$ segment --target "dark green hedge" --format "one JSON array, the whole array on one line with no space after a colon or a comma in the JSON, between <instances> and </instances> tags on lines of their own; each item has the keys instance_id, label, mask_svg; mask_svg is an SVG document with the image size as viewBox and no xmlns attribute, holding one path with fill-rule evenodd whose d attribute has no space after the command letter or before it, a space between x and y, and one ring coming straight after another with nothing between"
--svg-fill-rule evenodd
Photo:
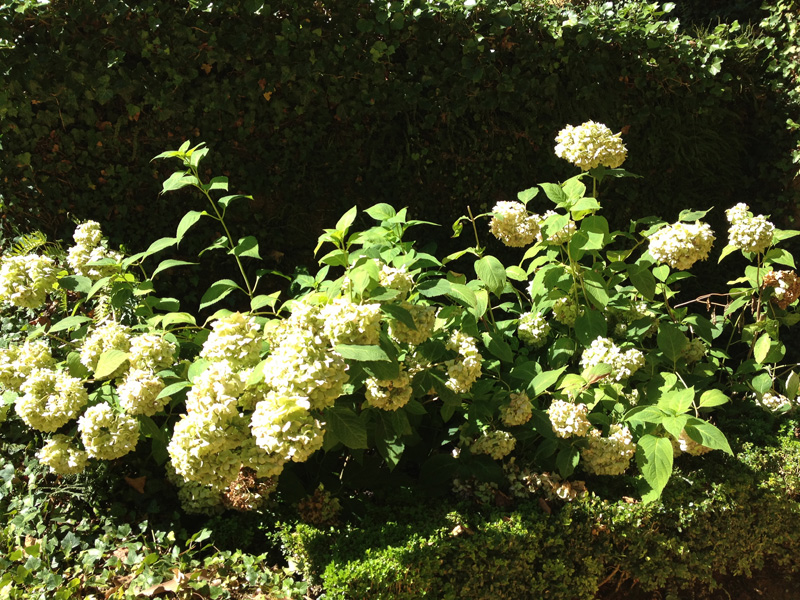
<instances>
[{"instance_id":1,"label":"dark green hedge","mask_svg":"<svg viewBox=\"0 0 800 600\"><path fill-rule=\"evenodd\" d=\"M468 600L489 598L523 600L545 598L557 600L593 599L601 585L639 588L642 592L665 591L677 599L717 588L720 576L748 576L768 564L777 576L800 568L800 506L797 502L800 480L800 441L785 438L779 446L762 448L745 445L736 460L709 456L687 461L668 486L662 499L649 505L595 497L546 513L536 501L511 509L448 508L447 503L427 504L419 502L406 508L372 509L357 524L326 531L302 524L285 530L284 539L289 555L308 576L322 584L328 599L398 600L423 598Z\"/></svg>"},{"instance_id":2,"label":"dark green hedge","mask_svg":"<svg viewBox=\"0 0 800 600\"><path fill-rule=\"evenodd\" d=\"M488 208L537 182L567 178L574 170L553 155L554 136L561 127L593 118L625 133L630 158L625 167L646 177L619 187L614 212L619 222L654 211L671 220L681 208L725 207L742 200L765 212L789 214L790 198L784 194L792 174L791 152L798 142L785 124L794 100L773 84L788 77L785 71L765 73L762 63L774 53L775 31L727 26L696 35L647 2L569 4L484 0L479 2L411 0L383 3L233 0L214 1L210 8L169 0L60 0L35 8L17 0L0 6L0 173L7 226L33 226L59 238L71 232L70 217L100 219L114 240L139 250L157 237L172 234L183 212L199 200L192 197L159 198L160 182L171 167L148 163L151 157L188 139L207 142L214 151L208 167L227 174L238 191L253 194L256 200L237 215L275 256L284 253L289 264L308 261L316 234L349 206L383 201L410 208L415 216L447 224L468 206Z\"/></svg>"}]
</instances>

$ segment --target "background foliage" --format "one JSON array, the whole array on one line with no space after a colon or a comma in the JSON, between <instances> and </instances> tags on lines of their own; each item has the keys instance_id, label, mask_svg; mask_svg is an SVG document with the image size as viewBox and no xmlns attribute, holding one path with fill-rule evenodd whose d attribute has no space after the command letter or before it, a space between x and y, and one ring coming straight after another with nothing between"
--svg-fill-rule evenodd
<instances>
[{"instance_id":1,"label":"background foliage","mask_svg":"<svg viewBox=\"0 0 800 600\"><path fill-rule=\"evenodd\" d=\"M624 132L631 158L626 168L646 178L626 187L616 211L619 222L653 212L672 220L680 207L726 206L744 198L756 211L792 217L795 204L790 184L797 166L790 158L800 136L786 120L796 106L797 55L787 38L796 27L797 9L786 3L678 3L677 7L647 3L439 2L338 3L253 0L191 3L65 0L42 6L13 1L0 10L0 34L3 69L0 96L0 159L6 227L30 225L58 238L69 234L73 217L100 219L112 240L138 251L147 239L171 234L192 200L175 196L168 205L157 198L164 172L146 160L185 139L203 140L216 150L209 171L225 166L232 182L255 196L255 203L237 215L258 227L261 247L291 266L312 247L318 230L354 202L364 206L380 201L409 206L421 218L445 223L469 204L480 207L513 196L532 182L569 176L552 152L554 134L565 124L595 119Z\"/></svg>"}]
</instances>

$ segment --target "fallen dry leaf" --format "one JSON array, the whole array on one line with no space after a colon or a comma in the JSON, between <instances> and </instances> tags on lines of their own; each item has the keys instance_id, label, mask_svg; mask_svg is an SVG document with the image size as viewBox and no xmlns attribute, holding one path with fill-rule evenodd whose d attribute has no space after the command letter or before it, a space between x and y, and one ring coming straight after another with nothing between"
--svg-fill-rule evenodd
<instances>
[{"instance_id":1,"label":"fallen dry leaf","mask_svg":"<svg viewBox=\"0 0 800 600\"><path fill-rule=\"evenodd\" d=\"M144 476L133 478L126 476L124 478L127 484L141 494L144 494L144 489L146 482L146 477Z\"/></svg>"}]
</instances>

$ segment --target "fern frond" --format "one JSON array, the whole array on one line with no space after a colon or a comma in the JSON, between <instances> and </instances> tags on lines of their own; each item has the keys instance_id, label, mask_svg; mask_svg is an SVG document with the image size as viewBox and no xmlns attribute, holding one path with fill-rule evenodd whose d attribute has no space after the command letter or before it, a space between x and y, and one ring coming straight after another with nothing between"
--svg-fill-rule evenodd
<instances>
[{"instance_id":1,"label":"fern frond","mask_svg":"<svg viewBox=\"0 0 800 600\"><path fill-rule=\"evenodd\" d=\"M20 256L34 253L37 250L47 245L48 244L47 237L45 234L39 231L35 231L23 235L9 250L6 254L9 256Z\"/></svg>"}]
</instances>

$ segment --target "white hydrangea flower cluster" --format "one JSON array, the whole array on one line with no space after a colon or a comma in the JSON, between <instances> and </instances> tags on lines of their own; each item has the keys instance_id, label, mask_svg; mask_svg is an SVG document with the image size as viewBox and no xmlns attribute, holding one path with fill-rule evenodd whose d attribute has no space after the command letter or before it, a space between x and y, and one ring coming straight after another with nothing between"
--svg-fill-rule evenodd
<instances>
[{"instance_id":1,"label":"white hydrangea flower cluster","mask_svg":"<svg viewBox=\"0 0 800 600\"><path fill-rule=\"evenodd\" d=\"M785 309L800 297L800 279L794 271L777 271L771 270L765 274L762 285L764 287L772 287L774 291L771 301L778 305L780 309Z\"/></svg>"},{"instance_id":2,"label":"white hydrangea flower cluster","mask_svg":"<svg viewBox=\"0 0 800 600\"><path fill-rule=\"evenodd\" d=\"M159 398L157 397L165 387L165 382L151 370L134 368L128 371L123 382L116 388L121 408L127 413L133 415L139 415L152 416L161 411L170 402L171 398L167 396Z\"/></svg>"},{"instance_id":3,"label":"white hydrangea flower cluster","mask_svg":"<svg viewBox=\"0 0 800 600\"><path fill-rule=\"evenodd\" d=\"M705 260L708 256L715 238L709 225L698 221L694 223L677 222L662 228L649 237L649 253L658 261L678 270L688 270L697 260Z\"/></svg>"},{"instance_id":4,"label":"white hydrangea flower cluster","mask_svg":"<svg viewBox=\"0 0 800 600\"><path fill-rule=\"evenodd\" d=\"M74 475L83 472L88 461L88 453L75 447L72 443L71 437L59 434L52 437L36 454L37 459L43 464L48 466L51 472L61 475Z\"/></svg>"},{"instance_id":5,"label":"white hydrangea flower cluster","mask_svg":"<svg viewBox=\"0 0 800 600\"><path fill-rule=\"evenodd\" d=\"M500 430L485 433L470 444L470 450L472 454L485 454L490 456L496 460L500 460L509 454L514 450L516 443L516 438L508 432Z\"/></svg>"},{"instance_id":6,"label":"white hydrangea flower cluster","mask_svg":"<svg viewBox=\"0 0 800 600\"><path fill-rule=\"evenodd\" d=\"M544 241L542 227L548 218L557 214L554 210L549 210L541 215L535 215L540 231L536 239L549 245L562 245L568 243L577 230L577 224L571 218L563 228L551 234Z\"/></svg>"},{"instance_id":7,"label":"white hydrangea flower cluster","mask_svg":"<svg viewBox=\"0 0 800 600\"><path fill-rule=\"evenodd\" d=\"M587 472L598 475L620 475L626 471L630 464L630 460L635 454L636 446L628 428L618 424L612 424L610 430L610 435L606 438L602 437L600 430L594 429L588 435L588 447L581 452L582 464Z\"/></svg>"},{"instance_id":8,"label":"white hydrangea flower cluster","mask_svg":"<svg viewBox=\"0 0 800 600\"><path fill-rule=\"evenodd\" d=\"M452 334L446 345L447 349L459 353L457 358L445 361L448 374L448 379L445 385L455 393L467 393L480 375L482 357L478 350L475 339L456 329Z\"/></svg>"},{"instance_id":9,"label":"white hydrangea flower cluster","mask_svg":"<svg viewBox=\"0 0 800 600\"><path fill-rule=\"evenodd\" d=\"M253 318L237 312L218 319L212 325L212 331L204 344L199 356L211 361L224 360L229 361L237 366L244 367L253 366L259 361L261 344L260 327Z\"/></svg>"},{"instance_id":10,"label":"white hydrangea flower cluster","mask_svg":"<svg viewBox=\"0 0 800 600\"><path fill-rule=\"evenodd\" d=\"M88 394L79 379L69 376L66 372L47 369L34 369L20 387L22 395L16 399L15 408L17 413L28 426L39 431L51 432L56 430L78 415L80 411L88 402Z\"/></svg>"},{"instance_id":11,"label":"white hydrangea flower cluster","mask_svg":"<svg viewBox=\"0 0 800 600\"><path fill-rule=\"evenodd\" d=\"M122 413L117 413L106 401L87 409L78 421L78 428L84 446L90 457L106 460L112 460L125 455L134 450L139 440L139 424L137 420L129 415Z\"/></svg>"},{"instance_id":12,"label":"white hydrangea flower cluster","mask_svg":"<svg viewBox=\"0 0 800 600\"><path fill-rule=\"evenodd\" d=\"M548 416L550 420L552 428L558 437L567 438L574 436L579 437L585 437L592 426L588 419L588 408L586 404L580 403L577 404L558 399L553 401L547 411Z\"/></svg>"},{"instance_id":13,"label":"white hydrangea flower cluster","mask_svg":"<svg viewBox=\"0 0 800 600\"><path fill-rule=\"evenodd\" d=\"M365 383L366 387L365 395L367 401L371 406L388 411L394 411L406 405L412 397L413 391L411 384L411 379L401 363L399 376L390 380L379 380L375 378L368 378Z\"/></svg>"},{"instance_id":14,"label":"white hydrangea flower cluster","mask_svg":"<svg viewBox=\"0 0 800 600\"><path fill-rule=\"evenodd\" d=\"M406 264L397 268L384 264L380 264L379 283L383 288L398 290L399 294L398 298L402 300L406 298L413 288L414 284L413 274L408 272Z\"/></svg>"},{"instance_id":15,"label":"white hydrangea flower cluster","mask_svg":"<svg viewBox=\"0 0 800 600\"><path fill-rule=\"evenodd\" d=\"M206 486L200 483L186 479L177 473L171 464L167 462L167 480L178 488L178 497L184 511L189 514L199 514L210 515L219 514L224 510L221 490Z\"/></svg>"},{"instance_id":16,"label":"white hydrangea flower cluster","mask_svg":"<svg viewBox=\"0 0 800 600\"><path fill-rule=\"evenodd\" d=\"M677 441L679 447L682 452L695 456L701 456L711 451L712 449L701 444L692 439L684 429Z\"/></svg>"},{"instance_id":17,"label":"white hydrangea flower cluster","mask_svg":"<svg viewBox=\"0 0 800 600\"><path fill-rule=\"evenodd\" d=\"M249 373L238 369L229 361L222 360L212 363L193 380L191 390L187 393L186 402L187 411L191 412L213 414L217 417L232 417L238 414L237 405L240 397L244 392Z\"/></svg>"},{"instance_id":18,"label":"white hydrangea flower cluster","mask_svg":"<svg viewBox=\"0 0 800 600\"><path fill-rule=\"evenodd\" d=\"M560 323L569 327L574 327L576 321L581 312L580 308L579 308L571 297L562 297L555 300L552 309L554 314L554 318Z\"/></svg>"},{"instance_id":19,"label":"white hydrangea flower cluster","mask_svg":"<svg viewBox=\"0 0 800 600\"><path fill-rule=\"evenodd\" d=\"M426 341L432 336L435 324L437 310L435 306L415 305L404 302L399 305L410 313L416 327L416 329L411 329L400 321L396 320L391 320L389 324L389 335L398 342L413 345L418 345Z\"/></svg>"},{"instance_id":20,"label":"white hydrangea flower cluster","mask_svg":"<svg viewBox=\"0 0 800 600\"><path fill-rule=\"evenodd\" d=\"M524 204L514 201L499 201L493 208L493 216L490 223L490 232L505 245L511 247L523 247L533 243L539 233L539 227L536 216L529 214Z\"/></svg>"},{"instance_id":21,"label":"white hydrangea flower cluster","mask_svg":"<svg viewBox=\"0 0 800 600\"><path fill-rule=\"evenodd\" d=\"M99 223L91 220L78 226L72 236L76 244L68 250L67 261L70 268L77 274L96 280L113 274L117 269L116 265L108 265L90 266L90 264L106 259L110 259L117 263L121 262L123 258L121 253L110 250L106 247Z\"/></svg>"},{"instance_id":22,"label":"white hydrangea flower cluster","mask_svg":"<svg viewBox=\"0 0 800 600\"><path fill-rule=\"evenodd\" d=\"M706 347L703 341L698 338L690 340L689 344L681 351L681 355L687 363L691 364L700 361L706 354Z\"/></svg>"},{"instance_id":23,"label":"white hydrangea flower cluster","mask_svg":"<svg viewBox=\"0 0 800 600\"><path fill-rule=\"evenodd\" d=\"M618 382L629 377L645 364L645 359L643 353L636 349L630 349L624 352L608 338L599 337L592 342L589 348L585 349L582 355L581 362L583 369L588 369L599 364L607 364L613 369L608 378Z\"/></svg>"},{"instance_id":24,"label":"white hydrangea flower cluster","mask_svg":"<svg viewBox=\"0 0 800 600\"><path fill-rule=\"evenodd\" d=\"M264 383L268 388L279 391L288 396L303 396L309 399L313 409L320 410L332 405L342 393L343 387L348 379L347 364L339 354L331 350L325 340L306 330L290 328L280 338L277 345L266 360L263 368Z\"/></svg>"},{"instance_id":25,"label":"white hydrangea flower cluster","mask_svg":"<svg viewBox=\"0 0 800 600\"><path fill-rule=\"evenodd\" d=\"M381 316L380 304L376 303L366 304L356 304L345 298L336 298L330 303L325 305L321 308L319 316L323 323L323 333L333 344L374 345L378 344L380 332Z\"/></svg>"},{"instance_id":26,"label":"white hydrangea flower cluster","mask_svg":"<svg viewBox=\"0 0 800 600\"><path fill-rule=\"evenodd\" d=\"M758 406L770 412L774 412L788 405L791 405L791 401L785 396L775 392L771 391L759 396L758 393L755 397L755 401Z\"/></svg>"},{"instance_id":27,"label":"white hydrangea flower cluster","mask_svg":"<svg viewBox=\"0 0 800 600\"><path fill-rule=\"evenodd\" d=\"M171 460L171 464L175 471L186 480L198 483L218 491L225 489L237 477L242 464L242 459L238 450L248 437L247 422L244 417L225 415L221 416L218 411L202 412L193 412L189 411L176 423L171 440L167 448Z\"/></svg>"},{"instance_id":28,"label":"white hydrangea flower cluster","mask_svg":"<svg viewBox=\"0 0 800 600\"><path fill-rule=\"evenodd\" d=\"M526 424L531 418L533 405L528 396L524 391L519 393L510 393L508 404L501 407L500 412L501 420L503 424L509 427Z\"/></svg>"},{"instance_id":29,"label":"white hydrangea flower cluster","mask_svg":"<svg viewBox=\"0 0 800 600\"><path fill-rule=\"evenodd\" d=\"M92 371L96 369L100 358L102 354L111 350L117 350L128 353L131 343L131 328L113 321L108 321L96 328L85 338L80 350L80 360L82 364ZM121 375L125 368L124 364L108 378L113 378Z\"/></svg>"},{"instance_id":30,"label":"white hydrangea flower cluster","mask_svg":"<svg viewBox=\"0 0 800 600\"><path fill-rule=\"evenodd\" d=\"M525 344L538 347L545 343L551 329L543 315L537 313L527 312L520 315L518 327L518 336Z\"/></svg>"},{"instance_id":31,"label":"white hydrangea flower cluster","mask_svg":"<svg viewBox=\"0 0 800 600\"><path fill-rule=\"evenodd\" d=\"M726 217L730 224L729 231L729 245L733 246L744 251L760 253L765 251L772 243L773 234L775 229L774 225L766 219L765 215L754 216L749 211L749 205L740 203L726 210Z\"/></svg>"},{"instance_id":32,"label":"white hydrangea flower cluster","mask_svg":"<svg viewBox=\"0 0 800 600\"><path fill-rule=\"evenodd\" d=\"M257 405L251 419L251 430L258 446L267 451L270 455L282 458L285 461L304 462L315 452L322 447L324 434L324 424L312 416L309 411L310 405L303 396L291 396L271 391L264 400Z\"/></svg>"},{"instance_id":33,"label":"white hydrangea flower cluster","mask_svg":"<svg viewBox=\"0 0 800 600\"><path fill-rule=\"evenodd\" d=\"M609 168L617 168L626 160L627 150L621 139L621 134L615 134L604 124L588 121L576 127L569 124L560 131L555 139L557 143L555 150L556 155L579 167L583 172L602 165Z\"/></svg>"},{"instance_id":34,"label":"white hydrangea flower cluster","mask_svg":"<svg viewBox=\"0 0 800 600\"><path fill-rule=\"evenodd\" d=\"M9 347L0 349L0 386L7 390L19 392L22 385L35 369L43 369L48 370L55 367L56 363L50 352L50 348L45 340L26 340L22 345Z\"/></svg>"},{"instance_id":35,"label":"white hydrangea flower cluster","mask_svg":"<svg viewBox=\"0 0 800 600\"><path fill-rule=\"evenodd\" d=\"M156 371L162 369L167 368L173 364L174 357L176 350L176 346L160 335L154 334L141 334L130 339L129 358L129 362L132 369L150 369Z\"/></svg>"},{"instance_id":36,"label":"white hydrangea flower cluster","mask_svg":"<svg viewBox=\"0 0 800 600\"><path fill-rule=\"evenodd\" d=\"M54 260L49 257L32 254L23 256L0 257L0 301L9 303L15 306L25 308L37 308L45 302L48 293L52 290L57 278L57 269Z\"/></svg>"}]
</instances>

